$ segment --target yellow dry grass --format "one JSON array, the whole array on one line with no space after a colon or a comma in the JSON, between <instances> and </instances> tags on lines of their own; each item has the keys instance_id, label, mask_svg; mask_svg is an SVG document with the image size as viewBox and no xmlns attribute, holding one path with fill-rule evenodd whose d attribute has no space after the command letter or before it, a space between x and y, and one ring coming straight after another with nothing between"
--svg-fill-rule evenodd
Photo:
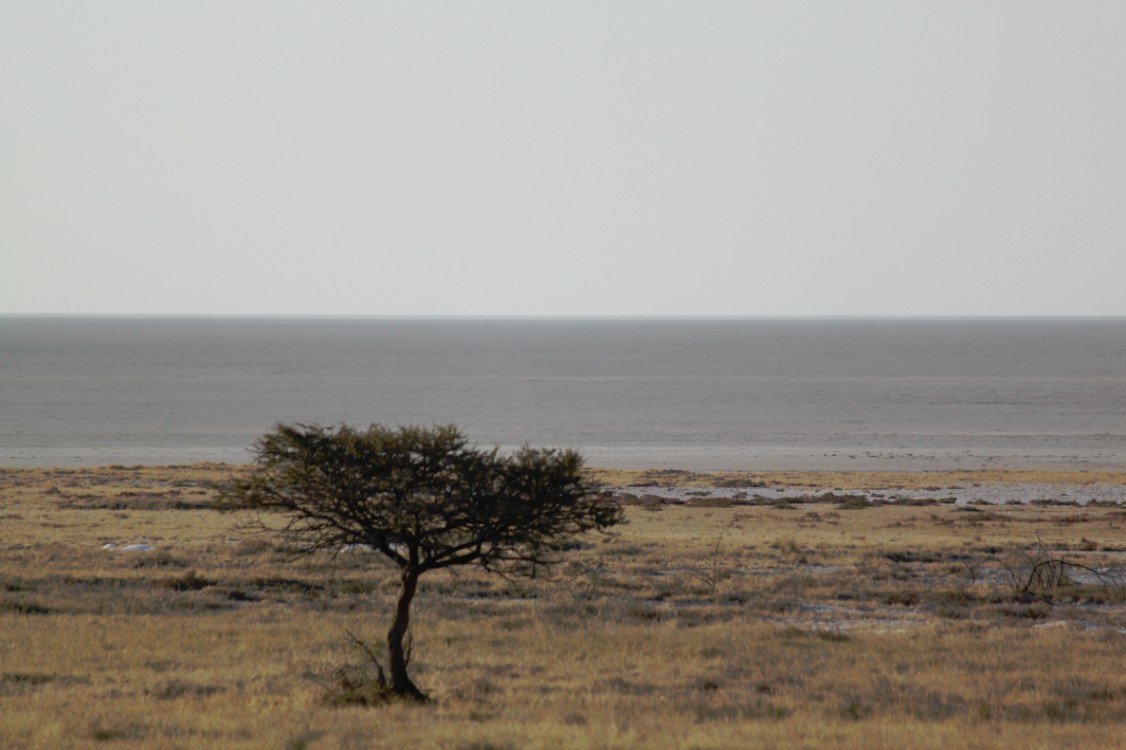
<instances>
[{"instance_id":1,"label":"yellow dry grass","mask_svg":"<svg viewBox=\"0 0 1126 750\"><path fill-rule=\"evenodd\" d=\"M364 552L289 560L271 539L239 529L239 518L208 510L212 483L240 469L216 466L0 471L0 522L5 533L0 568L0 748L354 748L411 746L441 748L646 748L827 747L858 748L1119 747L1126 713L1126 596L1115 574L1126 549L1126 510L1116 505L971 507L818 502L722 507L637 503L627 507L628 524L609 537L591 537L547 578L513 582L467 570L424 577L414 617L414 676L437 701L430 706L334 707L325 703L339 667L363 664L345 632L379 642L396 592L395 571ZM1017 580L1043 555L1085 566L1056 587L1018 595ZM804 486L876 488L836 474ZM991 479L928 475L919 487ZM152 544L147 553L101 549L106 542Z\"/></svg>"},{"instance_id":2,"label":"yellow dry grass","mask_svg":"<svg viewBox=\"0 0 1126 750\"><path fill-rule=\"evenodd\" d=\"M589 474L597 481L610 486L651 485L678 487L710 487L725 482L738 482L771 486L801 488L834 487L847 490L917 489L929 487L951 487L981 484L1053 484L1082 485L1103 484L1126 485L1126 472L1113 471L1008 469L932 471L758 471L695 472L680 470L648 470L592 469Z\"/></svg>"}]
</instances>

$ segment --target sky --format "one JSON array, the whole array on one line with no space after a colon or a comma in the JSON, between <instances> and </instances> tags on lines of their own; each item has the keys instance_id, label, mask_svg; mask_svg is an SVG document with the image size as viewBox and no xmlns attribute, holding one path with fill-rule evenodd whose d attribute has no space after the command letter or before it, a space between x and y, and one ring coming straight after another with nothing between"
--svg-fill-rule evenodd
<instances>
[{"instance_id":1,"label":"sky","mask_svg":"<svg viewBox=\"0 0 1126 750\"><path fill-rule=\"evenodd\" d=\"M0 314L673 316L1126 315L1126 2L957 0L597 1L364 2L264 0L130 1L0 0Z\"/></svg>"}]
</instances>

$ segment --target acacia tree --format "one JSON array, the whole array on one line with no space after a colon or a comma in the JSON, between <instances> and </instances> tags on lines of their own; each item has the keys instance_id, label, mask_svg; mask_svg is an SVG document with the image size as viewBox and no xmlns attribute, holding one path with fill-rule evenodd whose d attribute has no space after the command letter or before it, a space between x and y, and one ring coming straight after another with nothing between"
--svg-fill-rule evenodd
<instances>
[{"instance_id":1,"label":"acacia tree","mask_svg":"<svg viewBox=\"0 0 1126 750\"><path fill-rule=\"evenodd\" d=\"M621 507L594 493L581 474L582 458L576 451L524 448L508 454L472 447L456 426L386 428L376 424L363 431L348 426L332 427L281 424L257 441L255 465L249 477L228 483L220 492L224 507L281 514L285 521L282 532L300 552L339 551L347 545L364 545L390 559L400 570L401 589L387 640L388 688L394 695L423 702L427 698L408 677L404 641L410 622L410 608L421 575L432 570L475 563L487 569L526 573L553 562L572 537L590 530L607 528L621 521Z\"/></svg>"}]
</instances>

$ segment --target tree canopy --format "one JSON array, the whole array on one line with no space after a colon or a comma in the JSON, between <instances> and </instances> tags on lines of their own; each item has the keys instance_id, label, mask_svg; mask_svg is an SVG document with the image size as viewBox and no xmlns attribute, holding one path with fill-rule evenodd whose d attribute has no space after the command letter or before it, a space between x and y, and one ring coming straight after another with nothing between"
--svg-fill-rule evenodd
<instances>
[{"instance_id":1,"label":"tree canopy","mask_svg":"<svg viewBox=\"0 0 1126 750\"><path fill-rule=\"evenodd\" d=\"M605 529L621 521L621 508L595 492L582 475L582 458L576 451L524 447L509 453L474 447L456 426L388 428L378 424L361 431L349 426L280 425L257 441L253 473L224 487L222 498L227 508L279 513L286 519L282 534L303 552L338 551L350 545L364 545L392 560L400 569L402 584L396 613L388 637L389 690L396 695L422 700L426 697L407 677L403 640L409 625L409 609L422 573L452 566L478 564L488 569L527 574L553 562L575 536L587 531Z\"/></svg>"}]
</instances>

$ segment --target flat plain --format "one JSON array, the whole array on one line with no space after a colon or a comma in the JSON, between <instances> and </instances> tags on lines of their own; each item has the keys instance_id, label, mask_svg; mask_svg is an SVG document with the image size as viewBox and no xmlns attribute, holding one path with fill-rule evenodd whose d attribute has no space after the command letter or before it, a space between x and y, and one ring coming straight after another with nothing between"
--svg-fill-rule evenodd
<instances>
[{"instance_id":1,"label":"flat plain","mask_svg":"<svg viewBox=\"0 0 1126 750\"><path fill-rule=\"evenodd\" d=\"M749 473L591 472L626 508L627 523L608 535L589 535L553 569L536 578L509 580L468 568L424 576L414 612L412 674L434 700L430 705L362 705L344 688L362 678L365 660L352 635L379 647L398 586L396 570L368 551L292 558L274 535L253 530L246 518L213 510L214 486L243 470L221 464L191 466L0 470L0 746L38 748L354 748L411 746L471 750L519 748L624 748L831 747L854 748L1119 747L1126 730L1126 509L1121 500L1126 474L1106 472Z\"/></svg>"}]
</instances>

